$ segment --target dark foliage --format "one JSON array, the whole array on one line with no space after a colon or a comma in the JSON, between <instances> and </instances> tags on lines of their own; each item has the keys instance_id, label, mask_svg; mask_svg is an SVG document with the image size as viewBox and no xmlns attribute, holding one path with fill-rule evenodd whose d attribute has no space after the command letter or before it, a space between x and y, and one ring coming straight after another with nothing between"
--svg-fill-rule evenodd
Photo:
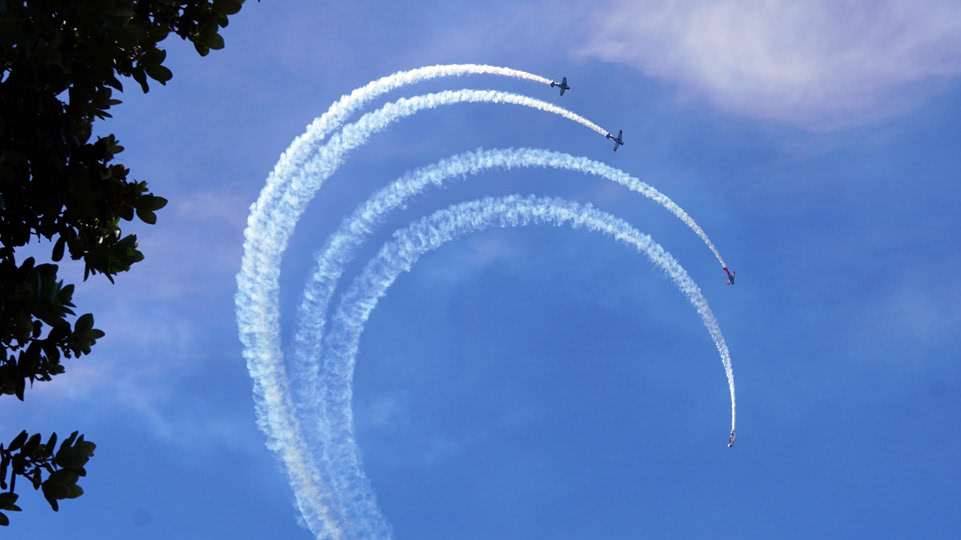
<instances>
[{"instance_id":1,"label":"dark foliage","mask_svg":"<svg viewBox=\"0 0 961 540\"><path fill-rule=\"evenodd\" d=\"M116 97L132 79L145 94L149 90L149 79L164 85L173 75L163 62L167 53L157 45L172 33L191 42L202 56L225 45L219 31L242 6L244 0L0 0L0 394L16 395L22 401L27 386L65 372L60 359L84 356L105 332L95 328L91 313L76 317L72 300L74 285L59 280L57 263L65 255L84 264L84 278L101 273L109 280L143 259L134 234L124 235L119 223L135 219L154 225L157 212L168 201L149 192L146 182L133 179L128 169L114 160L123 149L113 135L91 139L93 121L110 117L108 110L121 102ZM25 431L2 453L4 490L8 465L12 466L8 493L0 494L0 509L16 509L15 479L18 474L41 487L55 511L59 499L72 498L82 493L75 480L84 474L81 462L61 457L65 447L53 455L52 443L39 445L39 434L19 442ZM31 256L18 263L15 250L41 238L52 244L49 263L38 264ZM84 454L83 462L93 454L93 444L70 436L66 453ZM7 517L0 513L0 524L7 524ZM43 470L50 476L42 481Z\"/></svg>"},{"instance_id":2,"label":"dark foliage","mask_svg":"<svg viewBox=\"0 0 961 540\"><path fill-rule=\"evenodd\" d=\"M8 491L0 494L0 525L8 525L9 519L2 511L21 511L15 503L19 496L14 493L17 475L29 480L34 489L42 489L44 496L54 510L58 510L58 500L76 498L83 494L83 490L77 483L79 478L86 475L84 466L93 455L96 445L84 440L84 436L74 432L62 442L60 448L55 452L57 436L54 432L45 444L41 444L41 437L39 433L28 437L28 432L22 431L6 448L0 443L0 488ZM7 481L8 468L11 473L9 487ZM44 473L48 475L46 479L42 478Z\"/></svg>"}]
</instances>

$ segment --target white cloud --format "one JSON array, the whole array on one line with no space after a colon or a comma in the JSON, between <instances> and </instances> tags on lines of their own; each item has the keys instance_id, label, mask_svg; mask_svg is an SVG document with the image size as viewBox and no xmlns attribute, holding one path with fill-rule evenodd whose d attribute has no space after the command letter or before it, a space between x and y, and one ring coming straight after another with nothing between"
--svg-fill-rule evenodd
<instances>
[{"instance_id":1,"label":"white cloud","mask_svg":"<svg viewBox=\"0 0 961 540\"><path fill-rule=\"evenodd\" d=\"M961 4L953 0L932 0L920 2L834 0L745 2L740 0L697 1L613 0L595 11L589 24L593 33L577 54L631 65L649 75L675 83L684 92L703 96L721 107L745 115L790 123L813 129L830 129L854 125L899 113L930 94L949 77L961 73Z\"/></svg>"},{"instance_id":2,"label":"white cloud","mask_svg":"<svg viewBox=\"0 0 961 540\"><path fill-rule=\"evenodd\" d=\"M172 203L173 209L178 218L189 220L199 226L218 227L240 233L246 227L249 206L253 201L248 200L238 192L227 189L221 189L216 191L202 191L185 194Z\"/></svg>"},{"instance_id":3,"label":"white cloud","mask_svg":"<svg viewBox=\"0 0 961 540\"><path fill-rule=\"evenodd\" d=\"M38 383L27 392L30 410L40 418L60 411L73 410L88 417L80 423L90 425L93 418L102 423L133 422L160 442L175 446L195 445L205 448L231 447L239 440L254 433L251 408L222 408L202 393L191 390L199 384L221 385L218 391L224 391L223 370L233 359L223 358L216 342L211 343L208 337L210 330L176 313L155 306L152 310L140 310L135 304L120 302L107 309L96 309L98 326L108 333L94 346L92 355L63 360L66 372L48 382Z\"/></svg>"},{"instance_id":4,"label":"white cloud","mask_svg":"<svg viewBox=\"0 0 961 540\"><path fill-rule=\"evenodd\" d=\"M470 236L428 255L419 264L418 270L413 274L418 279L430 283L434 286L455 286L474 279L480 274L499 261L508 260L522 255L520 249L512 243L511 239L496 232Z\"/></svg>"},{"instance_id":5,"label":"white cloud","mask_svg":"<svg viewBox=\"0 0 961 540\"><path fill-rule=\"evenodd\" d=\"M355 418L359 431L367 429L381 431L396 429L400 426L408 426L410 422L410 398L406 392L394 390L374 397L358 404Z\"/></svg>"},{"instance_id":6,"label":"white cloud","mask_svg":"<svg viewBox=\"0 0 961 540\"><path fill-rule=\"evenodd\" d=\"M244 228L250 202L235 192L225 189L215 191L204 191L172 195L170 205L158 212L158 225L130 227L138 236L139 249L145 254L145 260L133 266L129 273L118 275L115 286L102 279L84 285L84 293L99 292L104 295L135 294L141 298L162 299L181 299L190 304L196 303L201 297L222 299L225 292L234 290L233 280L240 263Z\"/></svg>"},{"instance_id":7,"label":"white cloud","mask_svg":"<svg viewBox=\"0 0 961 540\"><path fill-rule=\"evenodd\" d=\"M928 284L909 281L897 286L886 292L879 302L865 310L867 340L875 336L900 336L904 340L920 347L934 347L943 346L955 340L957 336L957 329L961 323L961 316L956 308L961 302L961 289L958 285L947 280L934 280Z\"/></svg>"}]
</instances>

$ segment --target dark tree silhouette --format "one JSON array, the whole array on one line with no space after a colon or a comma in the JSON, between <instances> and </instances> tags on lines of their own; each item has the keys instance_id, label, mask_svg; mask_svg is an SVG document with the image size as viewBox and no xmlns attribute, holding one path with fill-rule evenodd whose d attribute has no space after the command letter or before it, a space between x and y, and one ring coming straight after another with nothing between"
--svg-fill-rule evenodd
<instances>
[{"instance_id":1,"label":"dark tree silhouette","mask_svg":"<svg viewBox=\"0 0 961 540\"><path fill-rule=\"evenodd\" d=\"M84 264L84 280L99 273L110 280L143 259L134 234L123 235L120 220L156 223L156 212L168 201L149 192L146 182L132 179L128 168L114 161L123 148L112 134L91 140L93 121L110 117L108 110L121 102L114 97L131 77L146 94L149 79L164 85L173 75L163 64L167 52L157 46L172 33L192 43L201 56L225 45L218 31L242 8L243 0L0 0L0 394L16 395L22 401L27 387L65 372L60 359L84 356L104 333L95 327L91 313L76 317L72 300L74 285L59 280L57 263L66 254ZM53 509L58 510L58 500L79 497L84 491L76 484L96 446L74 432L55 452L56 434L41 444L41 435L22 432L5 447L0 447L0 526L9 524L4 511L17 511L16 477L21 476L42 492ZM31 256L17 263L16 250L41 237L52 243L50 262L38 264Z\"/></svg>"}]
</instances>

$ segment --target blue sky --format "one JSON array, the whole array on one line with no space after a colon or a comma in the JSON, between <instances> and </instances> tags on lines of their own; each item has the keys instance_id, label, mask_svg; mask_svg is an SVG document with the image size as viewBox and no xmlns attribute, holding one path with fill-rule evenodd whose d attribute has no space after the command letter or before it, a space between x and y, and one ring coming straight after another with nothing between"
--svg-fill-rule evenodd
<instances>
[{"instance_id":1,"label":"blue sky","mask_svg":"<svg viewBox=\"0 0 961 540\"><path fill-rule=\"evenodd\" d=\"M516 92L562 106L612 131L623 128L625 145L615 154L603 136L557 116L510 105L460 104L420 113L371 137L323 187L298 224L281 264L281 331L287 344L314 253L352 208L407 171L476 148L536 147L583 156L618 168L669 195L702 226L738 276L732 288L706 246L674 217L647 199L598 178L555 170L493 171L424 195L388 218L347 268L343 290L396 229L448 205L487 196L537 194L590 203L651 235L685 267L711 304L731 350L739 403L736 447L726 448L730 410L723 370L711 340L690 304L648 259L598 234L546 226L491 230L461 238L424 257L395 283L373 313L360 340L353 403L356 436L367 475L395 538L952 538L961 527L961 430L960 249L961 109L961 9L955 3L769 2L757 10L738 2L422 2L417 9L372 0L335 5L290 0L247 4L224 31L227 47L202 59L180 41L166 43L174 80L143 97L130 88L102 132L114 132L125 147L123 163L170 202L155 226L129 224L148 258L113 285L95 278L77 289L77 303L108 333L89 357L68 362L66 374L27 393L26 402L2 401L5 432L80 430L99 444L81 498L52 513L38 493L25 492L7 535L13 538L236 538L313 538L299 522L289 481L256 426L251 383L239 342L234 306L247 214L282 151L341 95L389 73L433 64L476 63L510 67L570 82L565 97L543 84L491 76L444 78L393 91L362 112L406 96L463 88Z\"/></svg>"}]
</instances>

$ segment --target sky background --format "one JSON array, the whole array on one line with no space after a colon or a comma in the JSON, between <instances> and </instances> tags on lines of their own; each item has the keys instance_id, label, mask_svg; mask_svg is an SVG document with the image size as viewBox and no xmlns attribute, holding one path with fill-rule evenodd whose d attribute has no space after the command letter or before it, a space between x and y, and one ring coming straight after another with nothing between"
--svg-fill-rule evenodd
<instances>
[{"instance_id":1,"label":"sky background","mask_svg":"<svg viewBox=\"0 0 961 540\"><path fill-rule=\"evenodd\" d=\"M376 190L407 171L471 149L531 146L584 156L619 168L669 195L703 227L738 276L732 288L712 255L686 227L649 200L593 177L550 170L495 171L424 196L388 219L347 272L350 280L396 228L451 204L487 195L538 194L589 202L650 234L685 266L711 304L731 349L739 404L737 445L728 450L729 402L721 363L704 327L684 297L647 259L599 235L547 226L494 230L462 238L423 258L381 301L362 336L354 388L355 427L366 470L396 539L873 538L954 538L961 529L961 331L961 251L956 233L961 229L961 7L955 2L766 2L760 9L741 2L419 2L416 9L389 2L249 1L223 32L227 47L202 59L185 42L165 41L173 80L142 95L132 81L100 133L115 132L125 149L120 160L169 202L155 226L128 222L147 258L113 284L94 278L77 288L76 302L107 334L88 357L65 362L67 373L1 403L2 434L79 430L98 444L80 497L53 514L39 492L23 490L8 538L231 539L312 538L299 523L287 479L256 428L249 377L238 340L234 300L247 212L284 148L344 93L395 71L448 62L510 66L571 84L564 97L545 85L490 76L447 78L397 90L373 105L438 90L469 88L517 92L565 107L612 131L623 129L625 145L615 155L602 135L553 115L509 105L455 105L417 114L372 137L324 186L298 225L281 265L281 305L285 340L316 250L344 216Z\"/></svg>"}]
</instances>

